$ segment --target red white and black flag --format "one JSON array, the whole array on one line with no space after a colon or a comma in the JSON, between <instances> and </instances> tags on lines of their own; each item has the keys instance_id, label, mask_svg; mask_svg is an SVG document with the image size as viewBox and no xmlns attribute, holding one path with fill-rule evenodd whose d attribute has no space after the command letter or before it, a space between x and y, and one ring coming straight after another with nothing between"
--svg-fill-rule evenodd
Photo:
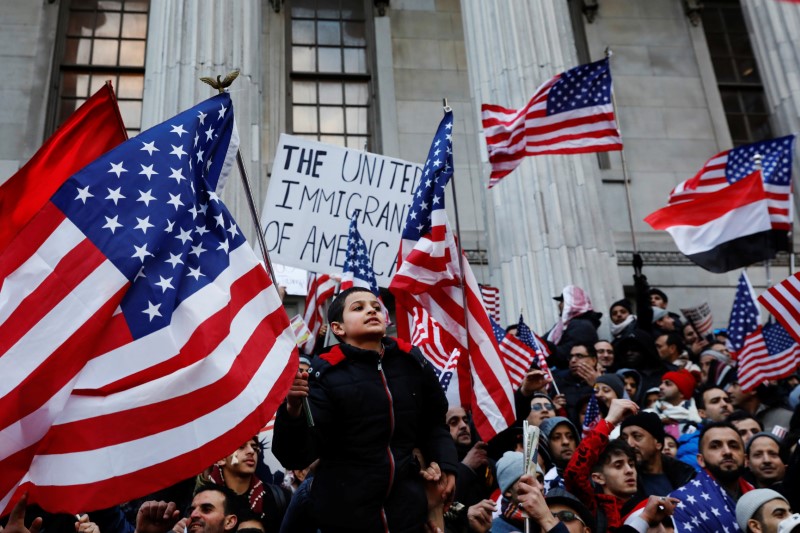
<instances>
[{"instance_id":1,"label":"red white and black flag","mask_svg":"<svg viewBox=\"0 0 800 533\"><path fill-rule=\"evenodd\" d=\"M742 146L719 153L710 159L695 177L678 185L670 194L668 205L644 218L655 229L666 230L671 234L679 250L701 267L716 273L725 272L774 257L777 252L789 250L788 234L792 226L792 164L794 135ZM761 155L762 168L759 173L756 158Z\"/></svg>"}]
</instances>

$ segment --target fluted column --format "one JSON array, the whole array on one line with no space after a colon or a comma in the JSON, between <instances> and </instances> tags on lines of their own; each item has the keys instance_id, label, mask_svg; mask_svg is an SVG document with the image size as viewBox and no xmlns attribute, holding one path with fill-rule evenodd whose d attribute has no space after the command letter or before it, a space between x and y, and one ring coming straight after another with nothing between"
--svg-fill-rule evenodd
<instances>
[{"instance_id":1,"label":"fluted column","mask_svg":"<svg viewBox=\"0 0 800 533\"><path fill-rule=\"evenodd\" d=\"M770 109L777 135L783 135L800 131L800 7L796 4L765 0L742 0L742 7Z\"/></svg>"},{"instance_id":2,"label":"fluted column","mask_svg":"<svg viewBox=\"0 0 800 533\"><path fill-rule=\"evenodd\" d=\"M503 309L506 322L515 321L521 307L539 332L553 324L557 317L557 310L551 298L567 284L579 285L589 293L596 309L605 314L610 301L623 295L611 229L605 218L612 216L626 216L625 212L603 213L599 196L600 181L597 158L590 155L528 157L493 190L485 190L488 215L489 258L492 282L501 288ZM493 0L461 0L468 62L475 112L479 114L481 102L517 108L525 104L539 85L557 73L577 65L567 1ZM484 150L484 174L488 176L488 163Z\"/></svg>"},{"instance_id":3,"label":"fluted column","mask_svg":"<svg viewBox=\"0 0 800 533\"><path fill-rule=\"evenodd\" d=\"M266 190L266 177L261 177L261 163L259 137L262 95L261 88L261 2L257 0L152 0L150 9L147 50L142 124L144 128L151 127L215 94L211 87L199 81L199 77L223 75L237 68L242 72L230 89L243 156L249 173L258 212ZM223 193L223 198L251 242L255 233L238 174L232 175Z\"/></svg>"}]
</instances>

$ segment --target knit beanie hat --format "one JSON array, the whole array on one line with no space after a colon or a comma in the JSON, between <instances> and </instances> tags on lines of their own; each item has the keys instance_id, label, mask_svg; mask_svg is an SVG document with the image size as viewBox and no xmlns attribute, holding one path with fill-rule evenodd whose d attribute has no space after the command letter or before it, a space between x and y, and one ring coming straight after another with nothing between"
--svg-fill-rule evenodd
<instances>
[{"instance_id":1,"label":"knit beanie hat","mask_svg":"<svg viewBox=\"0 0 800 533\"><path fill-rule=\"evenodd\" d=\"M652 323L656 323L657 321L661 319L668 314L668 311L664 309L657 307L652 307L653 316L652 321Z\"/></svg>"},{"instance_id":2,"label":"knit beanie hat","mask_svg":"<svg viewBox=\"0 0 800 533\"><path fill-rule=\"evenodd\" d=\"M768 438L774 441L778 445L779 449L781 445L781 439L775 435L771 433L765 432L760 432L755 434L750 438L746 444L746 454L749 455L750 449L755 440L759 438Z\"/></svg>"},{"instance_id":3,"label":"knit beanie hat","mask_svg":"<svg viewBox=\"0 0 800 533\"><path fill-rule=\"evenodd\" d=\"M632 313L632 307L630 303L627 299L622 299L612 303L612 304L609 309L609 314L610 314L612 310L616 307L620 306L624 308L630 313Z\"/></svg>"},{"instance_id":4,"label":"knit beanie hat","mask_svg":"<svg viewBox=\"0 0 800 533\"><path fill-rule=\"evenodd\" d=\"M524 473L524 456L522 452L510 451L506 451L496 464L496 476L501 493L505 493Z\"/></svg>"},{"instance_id":5,"label":"knit beanie hat","mask_svg":"<svg viewBox=\"0 0 800 533\"><path fill-rule=\"evenodd\" d=\"M596 383L601 383L606 385L610 387L616 394L618 399L622 399L624 396L624 383L622 379L619 375L613 374L602 374L596 379Z\"/></svg>"},{"instance_id":6,"label":"knit beanie hat","mask_svg":"<svg viewBox=\"0 0 800 533\"><path fill-rule=\"evenodd\" d=\"M691 399L692 397L697 383L695 377L688 371L684 369L681 369L665 373L662 377L662 382L666 380L672 381L678 388L685 400Z\"/></svg>"},{"instance_id":7,"label":"knit beanie hat","mask_svg":"<svg viewBox=\"0 0 800 533\"><path fill-rule=\"evenodd\" d=\"M657 414L652 412L641 412L639 413L625 418L620 425L620 430L630 426L636 426L640 427L652 435L657 442L664 443L665 433L663 424Z\"/></svg>"},{"instance_id":8,"label":"knit beanie hat","mask_svg":"<svg viewBox=\"0 0 800 533\"><path fill-rule=\"evenodd\" d=\"M748 492L741 496L736 506L736 520L742 531L747 531L747 522L758 510L764 504L775 499L780 499L789 503L784 496L772 489L756 489Z\"/></svg>"}]
</instances>

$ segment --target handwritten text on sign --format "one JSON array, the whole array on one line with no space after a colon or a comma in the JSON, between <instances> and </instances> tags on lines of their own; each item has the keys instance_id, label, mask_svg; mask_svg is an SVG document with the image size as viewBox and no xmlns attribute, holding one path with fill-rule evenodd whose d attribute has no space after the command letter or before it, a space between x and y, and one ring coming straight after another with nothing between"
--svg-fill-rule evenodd
<instances>
[{"instance_id":1,"label":"handwritten text on sign","mask_svg":"<svg viewBox=\"0 0 800 533\"><path fill-rule=\"evenodd\" d=\"M416 164L363 151L319 143L284 134L280 139L261 219L268 249L273 260L282 264L323 273L339 273L344 263L347 247L349 219L356 210L360 211L358 220L359 230L365 240L379 285L386 288L394 272L400 236L412 195L418 183L423 168Z\"/></svg>"}]
</instances>

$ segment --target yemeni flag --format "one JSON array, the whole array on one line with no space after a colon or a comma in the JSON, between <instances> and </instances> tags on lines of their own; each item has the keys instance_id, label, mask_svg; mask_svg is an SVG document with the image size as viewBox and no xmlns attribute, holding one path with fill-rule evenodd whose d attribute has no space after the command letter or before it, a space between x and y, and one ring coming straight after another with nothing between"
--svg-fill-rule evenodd
<instances>
[{"instance_id":1,"label":"yemeni flag","mask_svg":"<svg viewBox=\"0 0 800 533\"><path fill-rule=\"evenodd\" d=\"M746 145L719 153L710 159L695 177L678 185L670 194L668 205L646 217L645 221L655 229L669 231L679 250L701 267L716 273L722 273L774 257L778 251L788 251L790 244L789 233L792 228L792 156L794 135ZM761 156L761 171L757 167L756 156Z\"/></svg>"}]
</instances>

